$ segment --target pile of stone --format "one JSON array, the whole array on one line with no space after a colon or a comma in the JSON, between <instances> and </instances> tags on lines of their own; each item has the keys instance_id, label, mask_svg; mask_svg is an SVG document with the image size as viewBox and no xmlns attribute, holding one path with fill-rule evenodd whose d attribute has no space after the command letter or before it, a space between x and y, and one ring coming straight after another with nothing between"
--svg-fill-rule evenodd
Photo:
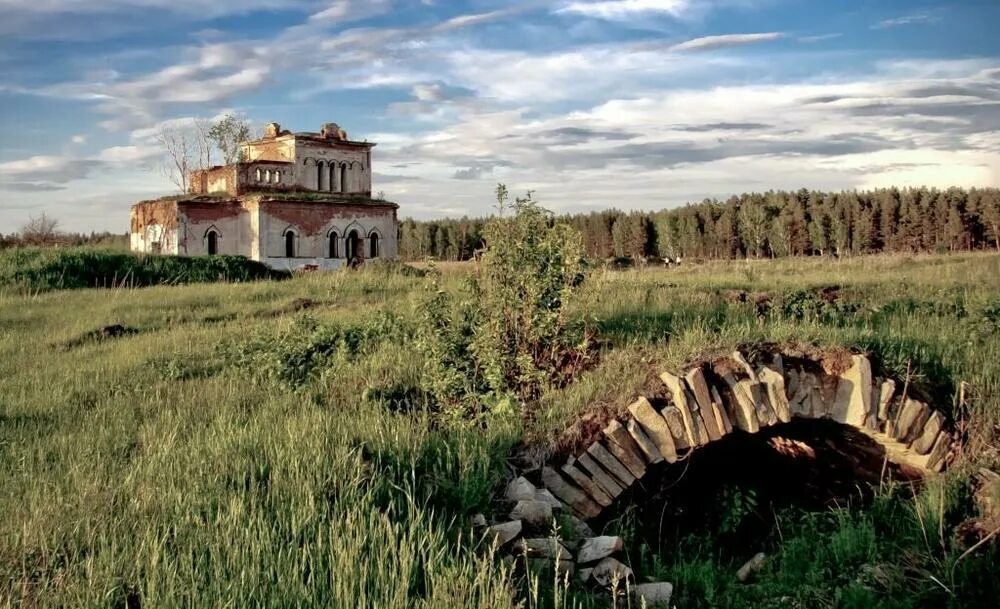
<instances>
[{"instance_id":1,"label":"pile of stone","mask_svg":"<svg viewBox=\"0 0 1000 609\"><path fill-rule=\"evenodd\" d=\"M643 396L630 405L627 419L610 421L598 439L559 466L545 465L540 473L544 489L583 519L592 519L644 475L651 466L663 462L672 463L696 449L737 430L752 434L768 426L791 421L794 417L832 420L861 430L884 447L889 460L926 472L941 471L951 456L953 439L944 414L909 396L899 382L873 377L870 361L863 355L851 355L849 367L836 375L825 372L819 363L800 361L786 366L781 355L773 355L769 364L753 367L739 351L710 365L692 368L682 377L665 371L661 376L669 396L666 405L657 409Z\"/></svg>"},{"instance_id":2,"label":"pile of stone","mask_svg":"<svg viewBox=\"0 0 1000 609\"><path fill-rule=\"evenodd\" d=\"M597 536L587 524L568 511L559 518L568 530L554 532L555 514L565 511L565 505L545 488L538 488L524 477L518 477L509 483L503 498L513 506L509 514L510 520L486 527L486 538L500 547L506 554L505 560L514 566L525 565L532 573L554 573L567 581L598 585L623 593L627 590L633 594L637 603L644 598L647 608L668 607L673 585L665 581L635 584L633 571L617 557L623 549L623 540L616 536ZM485 517L476 516L473 525L486 526Z\"/></svg>"}]
</instances>

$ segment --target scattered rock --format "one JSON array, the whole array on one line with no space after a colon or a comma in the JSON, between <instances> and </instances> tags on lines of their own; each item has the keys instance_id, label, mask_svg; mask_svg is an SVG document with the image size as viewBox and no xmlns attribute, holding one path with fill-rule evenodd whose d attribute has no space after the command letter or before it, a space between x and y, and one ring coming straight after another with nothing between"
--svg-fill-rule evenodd
<instances>
[{"instance_id":1,"label":"scattered rock","mask_svg":"<svg viewBox=\"0 0 1000 609\"><path fill-rule=\"evenodd\" d=\"M572 577L575 571L575 564L571 561L563 559L559 560L555 560L546 558L529 558L527 562L530 570L535 573L540 574L550 574L555 569L556 574L562 577Z\"/></svg>"},{"instance_id":2,"label":"scattered rock","mask_svg":"<svg viewBox=\"0 0 1000 609\"><path fill-rule=\"evenodd\" d=\"M521 520L525 524L531 527L538 528L544 528L551 524L553 514L551 505L545 502L534 500L519 500L510 513L510 518L514 520Z\"/></svg>"},{"instance_id":3,"label":"scattered rock","mask_svg":"<svg viewBox=\"0 0 1000 609\"><path fill-rule=\"evenodd\" d=\"M737 572L737 579L741 582L747 582L751 576L758 572L763 568L766 561L766 555L762 552L755 555L740 568Z\"/></svg>"},{"instance_id":4,"label":"scattered rock","mask_svg":"<svg viewBox=\"0 0 1000 609\"><path fill-rule=\"evenodd\" d=\"M603 559L593 568L592 575L593 579L603 586L608 586L617 585L618 588L624 589L626 584L626 580L633 577L633 572L630 568L614 558L609 557Z\"/></svg>"},{"instance_id":5,"label":"scattered rock","mask_svg":"<svg viewBox=\"0 0 1000 609\"><path fill-rule=\"evenodd\" d=\"M516 520L505 523L498 524L492 526L487 529L487 537L493 537L499 545L505 545L515 539L521 533L523 526L521 520Z\"/></svg>"},{"instance_id":6,"label":"scattered rock","mask_svg":"<svg viewBox=\"0 0 1000 609\"><path fill-rule=\"evenodd\" d=\"M485 517L482 513L478 513L473 515L470 520L471 526L478 528L484 527L488 524Z\"/></svg>"},{"instance_id":7,"label":"scattered rock","mask_svg":"<svg viewBox=\"0 0 1000 609\"><path fill-rule=\"evenodd\" d=\"M573 515L565 515L565 521L570 528L570 532L574 538L587 538L596 536L596 534L593 530L587 523Z\"/></svg>"},{"instance_id":8,"label":"scattered rock","mask_svg":"<svg viewBox=\"0 0 1000 609\"><path fill-rule=\"evenodd\" d=\"M593 566L588 568L583 568L578 571L578 578L581 583L586 583L590 579L594 570Z\"/></svg>"},{"instance_id":9,"label":"scattered rock","mask_svg":"<svg viewBox=\"0 0 1000 609\"><path fill-rule=\"evenodd\" d=\"M530 557L549 558L554 559L558 558L562 560L567 561L571 559L570 551L561 542L561 540L553 538L525 538L517 541L512 547L512 552L516 555L520 556L525 554Z\"/></svg>"},{"instance_id":10,"label":"scattered rock","mask_svg":"<svg viewBox=\"0 0 1000 609\"><path fill-rule=\"evenodd\" d=\"M536 494L538 490L532 483L521 475L513 480L506 486L505 497L509 502L517 502L523 500L532 500L536 499Z\"/></svg>"},{"instance_id":11,"label":"scattered rock","mask_svg":"<svg viewBox=\"0 0 1000 609\"><path fill-rule=\"evenodd\" d=\"M637 605L649 609L668 609L673 590L673 585L668 582L655 582L649 583L637 584L633 589Z\"/></svg>"},{"instance_id":12,"label":"scattered rock","mask_svg":"<svg viewBox=\"0 0 1000 609\"><path fill-rule=\"evenodd\" d=\"M577 562L582 563L587 563L599 560L619 551L623 548L623 541L621 537L615 536L601 536L599 537L593 537L585 540L577 555Z\"/></svg>"}]
</instances>

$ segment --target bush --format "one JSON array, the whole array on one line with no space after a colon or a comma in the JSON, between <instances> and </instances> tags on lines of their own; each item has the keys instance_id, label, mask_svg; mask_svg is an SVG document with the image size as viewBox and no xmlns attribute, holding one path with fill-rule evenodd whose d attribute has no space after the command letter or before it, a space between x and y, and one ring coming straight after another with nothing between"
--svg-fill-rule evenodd
<instances>
[{"instance_id":1,"label":"bush","mask_svg":"<svg viewBox=\"0 0 1000 609\"><path fill-rule=\"evenodd\" d=\"M566 224L553 221L553 215L528 196L515 200L513 217L494 217L483 230L487 248L476 273L459 296L451 297L433 285L432 293L423 306L424 332L421 343L429 364L425 389L445 404L469 406L484 391L497 397L514 396L522 400L535 399L546 386L562 384L587 356L587 340L582 321L568 317L566 306L585 278L581 235ZM506 202L506 188L497 187L501 211Z\"/></svg>"},{"instance_id":2,"label":"bush","mask_svg":"<svg viewBox=\"0 0 1000 609\"><path fill-rule=\"evenodd\" d=\"M289 277L288 273L275 271L263 264L240 256L224 256L190 257L138 254L107 250L77 248L57 249L19 248L0 253L0 287L12 287L31 291L124 286L134 287L167 284L228 281L238 282Z\"/></svg>"}]
</instances>

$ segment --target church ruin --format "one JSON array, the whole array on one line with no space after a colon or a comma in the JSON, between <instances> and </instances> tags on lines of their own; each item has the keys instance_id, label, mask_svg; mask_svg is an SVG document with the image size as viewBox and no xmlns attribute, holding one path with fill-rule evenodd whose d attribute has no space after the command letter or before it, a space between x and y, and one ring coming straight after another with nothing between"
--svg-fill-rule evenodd
<instances>
[{"instance_id":1,"label":"church ruin","mask_svg":"<svg viewBox=\"0 0 1000 609\"><path fill-rule=\"evenodd\" d=\"M240 162L190 172L188 194L137 203L131 207L130 238L132 251L190 256L223 254L245 256L277 269L315 268L334 269L375 259L396 257L398 250L397 204L371 197L372 174L371 151L375 143L352 141L336 123L326 123L319 132L291 132L269 122L262 138L244 143Z\"/></svg>"}]
</instances>

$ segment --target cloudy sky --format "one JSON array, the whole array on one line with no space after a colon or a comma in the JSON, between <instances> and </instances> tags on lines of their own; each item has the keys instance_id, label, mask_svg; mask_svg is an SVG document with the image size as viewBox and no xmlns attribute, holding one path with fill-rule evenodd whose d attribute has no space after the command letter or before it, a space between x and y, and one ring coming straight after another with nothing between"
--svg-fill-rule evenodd
<instances>
[{"instance_id":1,"label":"cloudy sky","mask_svg":"<svg viewBox=\"0 0 1000 609\"><path fill-rule=\"evenodd\" d=\"M0 233L14 232L31 215L47 212L71 230L126 230L130 203L174 190L156 168L161 154L150 136L165 122L237 111L259 125L274 120L293 130L317 130L322 122L337 121L353 138L375 141L375 188L401 204L401 215L424 218L489 212L493 186L502 180L513 193L532 188L547 206L559 211L583 211L607 207L657 209L703 198L771 188L866 188L890 185L1000 185L1000 2L993 0L934 1L674 0L0 0Z\"/></svg>"}]
</instances>

